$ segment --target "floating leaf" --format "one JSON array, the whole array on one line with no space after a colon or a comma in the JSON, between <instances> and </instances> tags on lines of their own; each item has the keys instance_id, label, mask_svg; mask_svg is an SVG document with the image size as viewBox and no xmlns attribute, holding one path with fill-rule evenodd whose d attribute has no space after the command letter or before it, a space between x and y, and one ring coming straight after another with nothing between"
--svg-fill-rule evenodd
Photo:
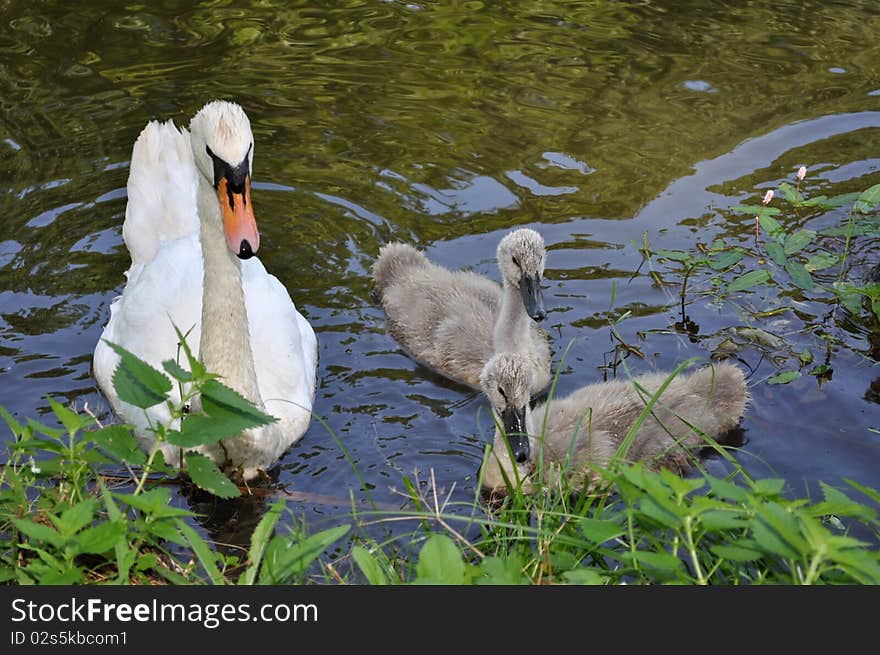
<instances>
[{"instance_id":1,"label":"floating leaf","mask_svg":"<svg viewBox=\"0 0 880 655\"><path fill-rule=\"evenodd\" d=\"M224 499L240 496L240 491L216 465L209 457L193 452L186 453L187 470L194 483L202 489Z\"/></svg>"},{"instance_id":2,"label":"floating leaf","mask_svg":"<svg viewBox=\"0 0 880 655\"><path fill-rule=\"evenodd\" d=\"M98 431L88 433L89 439L93 441L102 449L120 461L138 465L145 464L146 456L127 427L119 424L107 426Z\"/></svg>"},{"instance_id":3,"label":"floating leaf","mask_svg":"<svg viewBox=\"0 0 880 655\"><path fill-rule=\"evenodd\" d=\"M777 188L777 193L789 202L795 202L797 196L797 192L795 188L790 184L786 182L782 182Z\"/></svg>"},{"instance_id":4,"label":"floating leaf","mask_svg":"<svg viewBox=\"0 0 880 655\"><path fill-rule=\"evenodd\" d=\"M802 289L809 291L813 290L814 286L812 278L810 274L802 264L796 261L788 260L785 265L785 269L789 274L796 285Z\"/></svg>"},{"instance_id":5,"label":"floating leaf","mask_svg":"<svg viewBox=\"0 0 880 655\"><path fill-rule=\"evenodd\" d=\"M784 253L787 255L791 255L801 251L805 247L811 243L816 235L816 231L804 229L803 230L799 230L786 238L784 244Z\"/></svg>"},{"instance_id":6,"label":"floating leaf","mask_svg":"<svg viewBox=\"0 0 880 655\"><path fill-rule=\"evenodd\" d=\"M801 373L798 371L788 371L779 374L768 379L767 382L769 384L786 384L792 381L801 377Z\"/></svg>"},{"instance_id":7,"label":"floating leaf","mask_svg":"<svg viewBox=\"0 0 880 655\"><path fill-rule=\"evenodd\" d=\"M765 212L759 215L759 224L770 237L781 243L785 238L785 232L780 223L765 211Z\"/></svg>"},{"instance_id":8,"label":"floating leaf","mask_svg":"<svg viewBox=\"0 0 880 655\"><path fill-rule=\"evenodd\" d=\"M141 408L146 409L164 401L168 392L172 390L172 383L165 375L120 346L105 340L108 345L120 356L120 361L113 374L112 380L114 389L120 400Z\"/></svg>"},{"instance_id":9,"label":"floating leaf","mask_svg":"<svg viewBox=\"0 0 880 655\"><path fill-rule=\"evenodd\" d=\"M686 252L671 250L658 250L654 255L668 259L681 262L688 262L692 260L692 256Z\"/></svg>"},{"instance_id":10,"label":"floating leaf","mask_svg":"<svg viewBox=\"0 0 880 655\"><path fill-rule=\"evenodd\" d=\"M780 213L780 209L773 207L769 207L761 205L739 205L731 207L731 211L741 214L748 214L756 216L762 213L765 215L772 215Z\"/></svg>"},{"instance_id":11,"label":"floating leaf","mask_svg":"<svg viewBox=\"0 0 880 655\"><path fill-rule=\"evenodd\" d=\"M777 264L781 266L785 265L787 259L782 246L780 243L774 241L772 242L768 242L764 244L764 248L772 260Z\"/></svg>"},{"instance_id":12,"label":"floating leaf","mask_svg":"<svg viewBox=\"0 0 880 655\"><path fill-rule=\"evenodd\" d=\"M859 195L853 206L853 210L865 214L872 212L880 202L880 184L876 184L863 192Z\"/></svg>"},{"instance_id":13,"label":"floating leaf","mask_svg":"<svg viewBox=\"0 0 880 655\"><path fill-rule=\"evenodd\" d=\"M838 255L830 253L820 253L809 258L805 266L808 271L813 272L826 269L838 263L839 259Z\"/></svg>"},{"instance_id":14,"label":"floating leaf","mask_svg":"<svg viewBox=\"0 0 880 655\"><path fill-rule=\"evenodd\" d=\"M813 355L810 350L805 349L799 354L799 359L802 364L807 365L811 363L814 359Z\"/></svg>"},{"instance_id":15,"label":"floating leaf","mask_svg":"<svg viewBox=\"0 0 880 655\"><path fill-rule=\"evenodd\" d=\"M762 269L758 269L747 272L743 275L736 278L728 285L728 292L735 292L745 290L768 282L771 278L769 271Z\"/></svg>"},{"instance_id":16,"label":"floating leaf","mask_svg":"<svg viewBox=\"0 0 880 655\"><path fill-rule=\"evenodd\" d=\"M740 249L735 249L730 251L725 252L714 258L709 260L709 266L715 270L723 270L739 262L744 256L744 251Z\"/></svg>"}]
</instances>

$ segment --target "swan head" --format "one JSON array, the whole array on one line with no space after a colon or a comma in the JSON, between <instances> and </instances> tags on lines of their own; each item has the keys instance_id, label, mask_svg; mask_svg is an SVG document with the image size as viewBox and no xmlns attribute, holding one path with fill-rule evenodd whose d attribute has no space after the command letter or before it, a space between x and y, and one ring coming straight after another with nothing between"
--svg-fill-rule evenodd
<instances>
[{"instance_id":1,"label":"swan head","mask_svg":"<svg viewBox=\"0 0 880 655\"><path fill-rule=\"evenodd\" d=\"M501 428L496 430L492 456L504 470L511 481L517 479L512 468L516 467L519 479L523 479L529 473L534 455L527 429L527 418L530 396L532 369L526 359L519 355L503 353L494 355L485 365L481 374L481 387L491 404L496 424ZM501 486L491 480L489 486Z\"/></svg>"},{"instance_id":2,"label":"swan head","mask_svg":"<svg viewBox=\"0 0 880 655\"><path fill-rule=\"evenodd\" d=\"M527 228L521 228L508 233L500 242L497 249L497 260L505 284L519 289L526 311L532 319L539 322L546 318L541 282L543 277L546 255L544 240L537 231Z\"/></svg>"},{"instance_id":3,"label":"swan head","mask_svg":"<svg viewBox=\"0 0 880 655\"><path fill-rule=\"evenodd\" d=\"M209 182L216 192L221 212L227 242L232 252L242 259L248 259L256 253L259 247L259 235L251 202L250 191L254 145L253 135L248 117L238 104L225 101L212 101L204 106L193 118L190 124L192 150L199 173Z\"/></svg>"}]
</instances>

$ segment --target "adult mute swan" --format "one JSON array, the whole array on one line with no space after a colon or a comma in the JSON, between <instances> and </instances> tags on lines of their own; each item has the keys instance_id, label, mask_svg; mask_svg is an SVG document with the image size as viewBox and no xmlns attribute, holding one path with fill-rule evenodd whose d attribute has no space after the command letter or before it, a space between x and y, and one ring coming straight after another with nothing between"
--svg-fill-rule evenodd
<instances>
[{"instance_id":1,"label":"adult mute swan","mask_svg":"<svg viewBox=\"0 0 880 655\"><path fill-rule=\"evenodd\" d=\"M371 270L388 320L388 330L412 357L445 376L475 389L480 389L480 372L493 353L517 353L526 358L532 368L531 394L537 394L549 384L551 355L547 334L534 323L546 317L541 286L546 256L544 241L540 234L532 229L522 228L509 233L499 242L496 255L503 282L502 286L481 275L467 271L453 271L433 263L421 252L409 245L395 242L383 246Z\"/></svg>"},{"instance_id":2,"label":"adult mute swan","mask_svg":"<svg viewBox=\"0 0 880 655\"><path fill-rule=\"evenodd\" d=\"M215 100L205 105L192 119L189 132L176 128L172 121L148 123L134 144L127 187L128 199L122 234L132 260L123 294L111 303L110 318L94 351L93 375L118 416L135 427L135 434L145 451L155 447L154 435L146 429L149 422L171 420L164 403L143 411L118 399L111 380L119 357L103 340L119 344L161 371L161 361L176 358L179 342L173 326L188 334L187 341L209 370L222 376L220 380L279 420L274 424L243 432L218 444L196 448L220 465L239 472L246 481L269 469L309 426L316 381L317 343L313 329L297 310L284 286L254 257L260 244L250 193L254 142L249 120L239 104ZM167 463L180 466L181 449L163 442L159 445Z\"/></svg>"},{"instance_id":3,"label":"adult mute swan","mask_svg":"<svg viewBox=\"0 0 880 655\"><path fill-rule=\"evenodd\" d=\"M650 373L637 376L632 380L616 380L587 385L562 398L555 398L530 408L528 389L531 367L516 355L497 355L488 361L482 373L482 387L491 404L496 422L496 430L492 449L482 466L483 487L500 493L507 490L506 478L513 484L522 479L523 490L532 490L535 469L542 449L543 481L553 480L553 474L561 470L576 488L598 482L598 474L591 466L606 467L612 460L654 393L658 391L668 376L662 373ZM643 461L652 469L664 467L682 471L688 465L688 449L705 444L698 430L715 439L735 427L743 415L750 397L742 370L730 363L721 362L705 366L697 371L677 375L661 393L651 412L637 430L623 458L627 461ZM646 390L647 394L637 389L636 383Z\"/></svg>"}]
</instances>

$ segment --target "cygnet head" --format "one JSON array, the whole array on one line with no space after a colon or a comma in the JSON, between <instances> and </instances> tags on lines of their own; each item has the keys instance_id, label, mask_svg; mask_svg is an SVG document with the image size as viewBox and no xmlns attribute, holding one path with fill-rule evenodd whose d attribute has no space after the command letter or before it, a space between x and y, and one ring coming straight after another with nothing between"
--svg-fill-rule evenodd
<instances>
[{"instance_id":1,"label":"cygnet head","mask_svg":"<svg viewBox=\"0 0 880 655\"><path fill-rule=\"evenodd\" d=\"M223 220L224 229L229 247L240 259L248 259L256 253L259 247L259 236L253 211L250 194L254 141L248 117L238 104L225 101L212 101L204 106L193 118L190 124L192 150L197 167L201 175L209 182L216 192Z\"/></svg>"},{"instance_id":2,"label":"cygnet head","mask_svg":"<svg viewBox=\"0 0 880 655\"><path fill-rule=\"evenodd\" d=\"M519 289L526 311L532 319L539 322L546 318L541 283L543 277L546 255L544 240L537 231L527 228L521 228L511 232L502 239L497 248L497 259L505 284Z\"/></svg>"},{"instance_id":3,"label":"cygnet head","mask_svg":"<svg viewBox=\"0 0 880 655\"><path fill-rule=\"evenodd\" d=\"M496 420L503 427L503 436L507 439L513 459L519 465L528 466L531 454L530 442L527 432L526 413L530 399L530 390L532 383L532 368L524 358L515 354L502 353L495 355L487 361L481 373L481 387L491 404ZM504 446L496 442L495 447Z\"/></svg>"}]
</instances>

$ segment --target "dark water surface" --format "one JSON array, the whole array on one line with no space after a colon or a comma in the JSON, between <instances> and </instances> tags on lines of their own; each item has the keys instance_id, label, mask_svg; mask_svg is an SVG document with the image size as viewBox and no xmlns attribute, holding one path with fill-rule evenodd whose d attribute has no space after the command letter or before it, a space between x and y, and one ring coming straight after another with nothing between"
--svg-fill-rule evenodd
<instances>
[{"instance_id":1,"label":"dark water surface","mask_svg":"<svg viewBox=\"0 0 880 655\"><path fill-rule=\"evenodd\" d=\"M402 477L430 479L453 500L473 499L480 457L492 431L484 399L413 364L384 330L383 315L372 296L368 269L382 243L396 238L416 244L447 267L471 267L498 280L493 251L502 235L516 225L538 228L549 246L545 296L556 357L574 340L557 392L601 379L614 356L609 320L631 312L615 329L646 355L625 360L633 373L671 369L690 356L706 357L736 328L759 327L781 337L789 346L748 345L738 354L751 368L752 407L743 423L743 444L736 457L755 477L784 476L792 494L820 495L819 480L842 488L847 477L880 489L880 335L868 316L850 316L821 293L803 295L787 279L719 302L703 277L689 283L687 313L700 329L692 338L676 330L682 275L678 267L642 259L643 233L651 248L693 250L718 238L750 248L754 241L753 219L729 211L810 167L803 189L828 195L862 190L880 181L880 7L874 1L749 3L709 2L423 2L288 2L41 3L0 1L0 403L20 418L48 411L46 396L108 412L91 374L91 355L130 261L121 237L130 147L147 120L173 118L182 125L210 98L236 99L249 113L256 139L254 202L262 239L261 260L285 285L318 334L320 356L315 410L345 443L375 501L399 506ZM305 499L290 504L317 528L338 519L351 492L359 504L366 492L326 427L316 421L279 464L278 479ZM834 367L833 378L823 385L808 374L788 385L767 385L767 378L793 367L805 347ZM265 500L258 498L214 516L216 538L233 540L236 525L245 532ZM863 273L880 258L877 239L863 238L853 243L852 275ZM795 226L816 229L842 223L846 207ZM826 285L836 279L836 267L816 277ZM708 463L717 474L731 469L719 458ZM763 319L753 313L781 307L789 310ZM651 266L667 284L654 285Z\"/></svg>"}]
</instances>

